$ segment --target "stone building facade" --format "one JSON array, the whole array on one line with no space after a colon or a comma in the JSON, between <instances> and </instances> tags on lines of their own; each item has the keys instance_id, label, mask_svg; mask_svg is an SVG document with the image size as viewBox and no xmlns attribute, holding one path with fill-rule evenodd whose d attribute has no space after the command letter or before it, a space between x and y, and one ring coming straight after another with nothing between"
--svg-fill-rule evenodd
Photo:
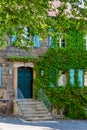
<instances>
[{"instance_id":1,"label":"stone building facade","mask_svg":"<svg viewBox=\"0 0 87 130\"><path fill-rule=\"evenodd\" d=\"M8 46L1 50L0 53L0 112L1 114L6 113L12 113L14 107L13 104L13 100L21 98L33 98L33 94L34 84L33 82L35 77L34 65L34 61L29 62L17 61L11 61L8 59L12 56L21 56L19 57L30 56L37 57L38 59L39 55L40 55L46 51L48 47L46 44L46 47L43 43L44 46L39 47L41 48L34 48L33 46L31 50L30 47L28 51L26 51L24 50L16 47ZM30 86L30 88L29 88L25 86ZM21 89L19 92L19 88ZM20 88L24 87L23 88L23 89ZM30 93L27 92L30 91ZM32 80L27 80L30 79Z\"/></svg>"}]
</instances>

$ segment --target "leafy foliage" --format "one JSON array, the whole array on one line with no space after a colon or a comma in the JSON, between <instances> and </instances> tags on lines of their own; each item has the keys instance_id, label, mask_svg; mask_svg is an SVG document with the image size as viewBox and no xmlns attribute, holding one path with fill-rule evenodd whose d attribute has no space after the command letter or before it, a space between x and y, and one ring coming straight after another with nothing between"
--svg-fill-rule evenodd
<instances>
[{"instance_id":1,"label":"leafy foliage","mask_svg":"<svg viewBox=\"0 0 87 130\"><path fill-rule=\"evenodd\" d=\"M73 86L70 84L69 79L69 74L68 77L68 82L66 86L59 87L58 84L58 76L59 70L62 70L67 71L68 75L69 73L69 69L73 68L74 69L75 69L77 73L78 68L79 69L86 69L87 67L87 52L84 47L84 33L81 31L73 30L71 28L68 32L68 36L69 35L66 40L67 41L67 45L65 48L61 47L61 48L58 47L50 48L49 49L44 55L42 55L40 59L36 60L36 67L35 67L37 74L36 81L38 81L39 82L35 82L37 87L39 88L37 89L42 88L45 93L53 106L57 108L59 110L63 108L64 109L64 113L67 117L72 118L76 118L80 119L87 118L87 116L86 112L84 108L86 107L87 103L87 95L86 97L87 88L82 88L78 86L78 82L77 74L75 74L75 85ZM45 75L41 76L41 70L43 70L44 74ZM50 86L53 82L54 86ZM54 44L56 43L54 40Z\"/></svg>"},{"instance_id":2,"label":"leafy foliage","mask_svg":"<svg viewBox=\"0 0 87 130\"><path fill-rule=\"evenodd\" d=\"M36 88L42 87L48 96L49 99L52 103L52 105L56 105L59 107L63 106L67 109L66 111L66 115L73 118L77 118L83 117L84 113L83 109L84 105L85 104L81 105L84 101L83 99L87 100L87 97L83 95L82 93L80 98L80 93L78 93L81 89L77 88L79 89L68 87L63 87L59 88L57 87L58 73L59 70L64 70L69 71L70 68L78 69L79 68L87 68L87 53L84 49L84 41L83 36L86 31L87 25L86 21L87 13L87 8L79 8L78 5L78 0L70 1L72 0L65 0L61 3L59 7L55 8L52 9L52 7L48 0L17 0L1 0L0 3L0 47L7 45L5 39L4 41L3 35L8 35L10 38L11 30L11 29L16 28L16 31L20 41L16 41L15 45L18 46L16 47L21 46L21 40L20 36L24 31L24 26L28 26L30 29L30 35L38 34L43 36L44 37L51 35L54 37L54 42L55 47L48 50L47 53L38 60L36 60L36 64L35 68L37 73L37 77L35 82L38 87ZM63 33L65 38L67 39L67 44L66 48L59 48L57 45L57 41L55 38L57 38L59 34L58 35L59 32ZM31 58L19 57L12 57L11 59L12 61L16 60L29 61L30 59ZM49 17L47 13L51 10L55 12L56 10L56 17ZM68 2L70 2L71 6L69 12L66 11ZM54 88L50 87L50 83L51 85L53 81L55 86ZM41 70L45 71L44 72L44 74L41 78ZM55 29L51 33L50 28L51 28ZM85 5L87 5L87 1L85 0ZM55 1L51 0L51 3ZM20 29L17 27L21 27ZM85 92L84 90L83 88L83 92ZM32 46L32 43L28 43L31 44ZM27 43L26 46L28 45ZM51 77L50 75L51 72Z\"/></svg>"},{"instance_id":3,"label":"leafy foliage","mask_svg":"<svg viewBox=\"0 0 87 130\"><path fill-rule=\"evenodd\" d=\"M11 56L7 59L13 62L14 61L29 62L32 61L36 58L35 57L31 56L23 56L25 57L21 56L23 57L19 56Z\"/></svg>"},{"instance_id":4,"label":"leafy foliage","mask_svg":"<svg viewBox=\"0 0 87 130\"><path fill-rule=\"evenodd\" d=\"M18 36L19 38L24 31L24 27L26 26L29 27L30 35L32 35L37 34L43 36L41 37L45 37L49 35L50 34L50 28L55 28L57 31L51 32L52 35L56 35L57 32L58 30L64 33L67 34L66 32L67 32L66 30L72 27L78 30L78 29L83 30L85 27L86 29L86 19L85 19L87 15L87 8L78 8L78 6L76 6L76 3L78 3L78 0L73 1L69 0L65 0L65 1L60 0L60 1L57 8L54 3L57 1L51 0L49 3L49 0L34 0L36 1L32 0L12 0L6 1L8 0L1 0L0 3L0 38L1 42L0 47L4 45L6 46L7 45L5 39L4 41L3 35L8 35L10 38L11 33L11 29L15 28ZM16 46L22 46L21 43L20 37L17 42L16 40ZM32 40L28 43L31 45L32 45ZM55 16L54 15L53 17L51 12L54 12ZM67 11L68 6L69 4L69 11ZM85 3L85 7L87 3L87 1L86 0ZM20 29L16 27L21 27ZM27 47L27 44L26 45Z\"/></svg>"},{"instance_id":5,"label":"leafy foliage","mask_svg":"<svg viewBox=\"0 0 87 130\"><path fill-rule=\"evenodd\" d=\"M86 89L82 88L67 86L66 87L62 86L63 87L50 88L48 91L44 90L48 96L49 99L52 105L53 106L57 108L59 113L60 110L63 110L63 113L66 117L76 119L85 119L87 118L87 114L85 110L86 109L84 109L87 104L87 96L86 98L87 87Z\"/></svg>"}]
</instances>

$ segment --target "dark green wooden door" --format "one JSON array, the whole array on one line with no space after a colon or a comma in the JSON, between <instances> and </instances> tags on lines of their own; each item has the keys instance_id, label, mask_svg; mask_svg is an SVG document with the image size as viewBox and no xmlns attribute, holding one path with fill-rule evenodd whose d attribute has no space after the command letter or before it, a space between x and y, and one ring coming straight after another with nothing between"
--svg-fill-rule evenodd
<instances>
[{"instance_id":1,"label":"dark green wooden door","mask_svg":"<svg viewBox=\"0 0 87 130\"><path fill-rule=\"evenodd\" d=\"M32 69L28 67L22 67L18 68L18 98L32 98Z\"/></svg>"}]
</instances>

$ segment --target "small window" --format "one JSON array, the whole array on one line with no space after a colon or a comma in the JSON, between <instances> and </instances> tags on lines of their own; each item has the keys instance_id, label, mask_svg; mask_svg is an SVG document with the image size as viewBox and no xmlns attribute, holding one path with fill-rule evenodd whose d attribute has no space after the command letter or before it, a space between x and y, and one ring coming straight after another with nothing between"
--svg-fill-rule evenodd
<instances>
[{"instance_id":1,"label":"small window","mask_svg":"<svg viewBox=\"0 0 87 130\"><path fill-rule=\"evenodd\" d=\"M24 43L26 40L25 39L29 40L29 35L30 37L29 31L29 27L27 27L25 26L22 31L22 34L19 34L22 36L20 36L23 41L24 39Z\"/></svg>"},{"instance_id":2,"label":"small window","mask_svg":"<svg viewBox=\"0 0 87 130\"><path fill-rule=\"evenodd\" d=\"M87 86L87 71L85 71L84 74L84 86Z\"/></svg>"},{"instance_id":3,"label":"small window","mask_svg":"<svg viewBox=\"0 0 87 130\"><path fill-rule=\"evenodd\" d=\"M61 47L65 47L66 45L66 40L61 38L59 38L58 41L58 46Z\"/></svg>"},{"instance_id":4,"label":"small window","mask_svg":"<svg viewBox=\"0 0 87 130\"><path fill-rule=\"evenodd\" d=\"M65 71L59 71L58 84L58 86L65 86L67 83L67 76Z\"/></svg>"},{"instance_id":5,"label":"small window","mask_svg":"<svg viewBox=\"0 0 87 130\"><path fill-rule=\"evenodd\" d=\"M22 44L22 45L27 44L30 39L29 28L30 27L24 27L22 33L21 35L20 33L20 40ZM26 47L31 47L29 45Z\"/></svg>"},{"instance_id":6,"label":"small window","mask_svg":"<svg viewBox=\"0 0 87 130\"><path fill-rule=\"evenodd\" d=\"M25 35L25 37L28 41L30 36L29 31L29 27L24 27Z\"/></svg>"},{"instance_id":7,"label":"small window","mask_svg":"<svg viewBox=\"0 0 87 130\"><path fill-rule=\"evenodd\" d=\"M78 7L83 8L85 8L85 5L84 0L79 0L78 5Z\"/></svg>"},{"instance_id":8,"label":"small window","mask_svg":"<svg viewBox=\"0 0 87 130\"><path fill-rule=\"evenodd\" d=\"M15 44L16 41L19 40L20 40L21 43L24 44L28 41L26 40L29 40L30 36L29 31L29 27L24 26L26 27L19 26L16 28L11 29L10 43L10 45ZM21 32L18 32L18 28L20 31ZM19 33L19 34L18 35L18 33Z\"/></svg>"},{"instance_id":9,"label":"small window","mask_svg":"<svg viewBox=\"0 0 87 130\"><path fill-rule=\"evenodd\" d=\"M48 47L48 37L44 38L40 37L40 47Z\"/></svg>"}]
</instances>

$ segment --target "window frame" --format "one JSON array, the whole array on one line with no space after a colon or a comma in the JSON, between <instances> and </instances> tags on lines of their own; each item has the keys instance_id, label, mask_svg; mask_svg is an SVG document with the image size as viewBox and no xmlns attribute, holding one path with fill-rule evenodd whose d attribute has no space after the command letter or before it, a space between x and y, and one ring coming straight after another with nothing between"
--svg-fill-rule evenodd
<instances>
[{"instance_id":1,"label":"window frame","mask_svg":"<svg viewBox=\"0 0 87 130\"><path fill-rule=\"evenodd\" d=\"M68 85L67 84L68 75L67 77L67 71L59 70L58 75L58 85L59 87L64 86ZM62 78L63 78L63 80L59 79ZM62 83L59 82L63 81L62 82ZM64 80L65 80L65 81L64 82Z\"/></svg>"},{"instance_id":2,"label":"window frame","mask_svg":"<svg viewBox=\"0 0 87 130\"><path fill-rule=\"evenodd\" d=\"M66 47L66 39L59 37L58 40L58 45L61 49L61 47L64 48ZM65 44L64 46L62 45ZM63 41L64 39L64 43Z\"/></svg>"}]
</instances>

